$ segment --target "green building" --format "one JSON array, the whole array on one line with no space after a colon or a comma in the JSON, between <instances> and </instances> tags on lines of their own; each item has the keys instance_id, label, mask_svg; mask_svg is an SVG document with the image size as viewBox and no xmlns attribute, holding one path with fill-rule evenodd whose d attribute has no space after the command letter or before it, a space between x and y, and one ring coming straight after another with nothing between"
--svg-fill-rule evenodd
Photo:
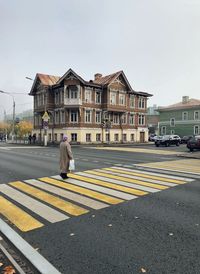
<instances>
[{"instance_id":1,"label":"green building","mask_svg":"<svg viewBox=\"0 0 200 274\"><path fill-rule=\"evenodd\" d=\"M189 98L189 96L183 96L182 98L182 102L177 103L166 107L160 107L156 110L158 111L160 115L159 119L158 128L159 134L162 135L176 134L182 137L186 135L200 135L200 100Z\"/></svg>"}]
</instances>

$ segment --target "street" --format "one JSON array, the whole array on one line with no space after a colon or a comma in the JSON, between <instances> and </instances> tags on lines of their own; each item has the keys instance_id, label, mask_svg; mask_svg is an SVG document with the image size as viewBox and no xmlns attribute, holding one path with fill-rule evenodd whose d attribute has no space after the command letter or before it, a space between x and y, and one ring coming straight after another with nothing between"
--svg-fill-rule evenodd
<instances>
[{"instance_id":1,"label":"street","mask_svg":"<svg viewBox=\"0 0 200 274\"><path fill-rule=\"evenodd\" d=\"M93 274L112 273L118 274L131 273L163 273L170 274L174 273L189 274L200 273L200 217L199 213L200 207L199 199L200 191L200 159L193 157L189 158L190 154L184 145L177 147L160 147L156 149L154 145L132 146L73 146L72 150L74 154L76 169L64 183L59 176L59 147L42 147L0 143L0 198L2 203L0 207L0 218L5 222L61 273L89 273Z\"/></svg>"}]
</instances>

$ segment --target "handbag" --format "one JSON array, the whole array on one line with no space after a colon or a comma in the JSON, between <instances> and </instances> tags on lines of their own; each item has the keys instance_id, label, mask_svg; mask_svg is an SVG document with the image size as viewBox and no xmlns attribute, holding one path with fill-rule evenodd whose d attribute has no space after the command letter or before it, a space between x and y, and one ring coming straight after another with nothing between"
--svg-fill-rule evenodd
<instances>
[{"instance_id":1,"label":"handbag","mask_svg":"<svg viewBox=\"0 0 200 274\"><path fill-rule=\"evenodd\" d=\"M71 171L75 170L75 163L74 159L73 159L69 161L69 170Z\"/></svg>"}]
</instances>

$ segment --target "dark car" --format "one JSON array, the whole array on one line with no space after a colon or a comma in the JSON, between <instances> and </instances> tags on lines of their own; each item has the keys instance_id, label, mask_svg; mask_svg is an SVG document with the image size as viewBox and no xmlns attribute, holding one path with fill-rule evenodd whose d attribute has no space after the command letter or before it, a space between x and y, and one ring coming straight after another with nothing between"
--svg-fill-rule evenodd
<instances>
[{"instance_id":1,"label":"dark car","mask_svg":"<svg viewBox=\"0 0 200 274\"><path fill-rule=\"evenodd\" d=\"M187 148L191 151L193 151L195 149L200 149L200 135L196 136L195 136L190 139L187 143Z\"/></svg>"},{"instance_id":2,"label":"dark car","mask_svg":"<svg viewBox=\"0 0 200 274\"><path fill-rule=\"evenodd\" d=\"M194 135L190 135L186 136L183 136L181 139L181 144L187 144L187 143L193 136Z\"/></svg>"},{"instance_id":3,"label":"dark car","mask_svg":"<svg viewBox=\"0 0 200 274\"><path fill-rule=\"evenodd\" d=\"M160 147L158 146L163 145L167 147L167 146L174 145L178 146L180 145L181 139L178 135L166 135L162 136L159 136L155 141L155 146Z\"/></svg>"}]
</instances>

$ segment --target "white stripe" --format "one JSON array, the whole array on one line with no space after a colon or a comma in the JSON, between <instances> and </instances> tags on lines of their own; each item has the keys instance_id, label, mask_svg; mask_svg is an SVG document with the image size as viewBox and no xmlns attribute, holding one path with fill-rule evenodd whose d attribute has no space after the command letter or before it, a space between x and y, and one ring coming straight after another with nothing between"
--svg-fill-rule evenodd
<instances>
[{"instance_id":1,"label":"white stripe","mask_svg":"<svg viewBox=\"0 0 200 274\"><path fill-rule=\"evenodd\" d=\"M69 217L40 202L32 198L27 195L20 192L21 191L16 190L9 186L4 184L1 184L0 187L0 191L15 201L34 212L45 219L52 223L58 222L69 218Z\"/></svg>"},{"instance_id":2,"label":"white stripe","mask_svg":"<svg viewBox=\"0 0 200 274\"><path fill-rule=\"evenodd\" d=\"M169 175L156 173L145 171L138 170L134 169L130 169L118 167L114 166L115 167L111 167L113 168L125 170L130 171L137 173L138 173L138 172L143 174L154 175L160 177L172 179L181 180L187 181L189 182L194 181L193 179L189 179L184 177L177 176L173 176ZM144 166L140 166L139 165L137 166L142 167ZM173 171L175 170L170 170Z\"/></svg>"},{"instance_id":3,"label":"white stripe","mask_svg":"<svg viewBox=\"0 0 200 274\"><path fill-rule=\"evenodd\" d=\"M123 192L118 191L108 188L100 186L93 184L88 183L74 179L69 178L66 182L69 183L84 187L90 189L114 196L122 199L129 200L136 198L138 198L137 197L131 194L127 194ZM51 177L57 179L61 180L59 175L55 176L53 176Z\"/></svg>"},{"instance_id":4,"label":"white stripe","mask_svg":"<svg viewBox=\"0 0 200 274\"><path fill-rule=\"evenodd\" d=\"M55 194L63 197L76 202L84 205L94 209L101 209L107 207L108 207L108 205L104 203L97 201L87 197L82 196L78 194L71 192L68 191L48 184L34 179L32 179L24 181L32 185L48 191Z\"/></svg>"},{"instance_id":5,"label":"white stripe","mask_svg":"<svg viewBox=\"0 0 200 274\"><path fill-rule=\"evenodd\" d=\"M106 173L108 174L112 174L116 176L121 176L133 179L136 179L140 181L148 182L156 184L160 184L168 186L175 186L178 184L167 182L156 180L144 178L145 177L134 176L126 174L122 174L112 171L105 170L95 169L94 171ZM106 177L106 174L105 175Z\"/></svg>"},{"instance_id":6,"label":"white stripe","mask_svg":"<svg viewBox=\"0 0 200 274\"><path fill-rule=\"evenodd\" d=\"M79 173L75 173L82 176L86 176L92 178L98 179L109 182L114 183L118 185L126 186L130 188L144 190L142 191L155 192L161 191L160 190L144 186L139 185L132 183L130 183L118 180L119 179L113 179L109 178L96 175L82 172L77 172ZM106 177L106 174L105 175Z\"/></svg>"},{"instance_id":7,"label":"white stripe","mask_svg":"<svg viewBox=\"0 0 200 274\"><path fill-rule=\"evenodd\" d=\"M18 234L12 229L11 230L10 226L0 219L0 230L19 251L23 254L26 258L39 272L39 273L46 274L62 274L51 264L41 255L30 245Z\"/></svg>"}]
</instances>

